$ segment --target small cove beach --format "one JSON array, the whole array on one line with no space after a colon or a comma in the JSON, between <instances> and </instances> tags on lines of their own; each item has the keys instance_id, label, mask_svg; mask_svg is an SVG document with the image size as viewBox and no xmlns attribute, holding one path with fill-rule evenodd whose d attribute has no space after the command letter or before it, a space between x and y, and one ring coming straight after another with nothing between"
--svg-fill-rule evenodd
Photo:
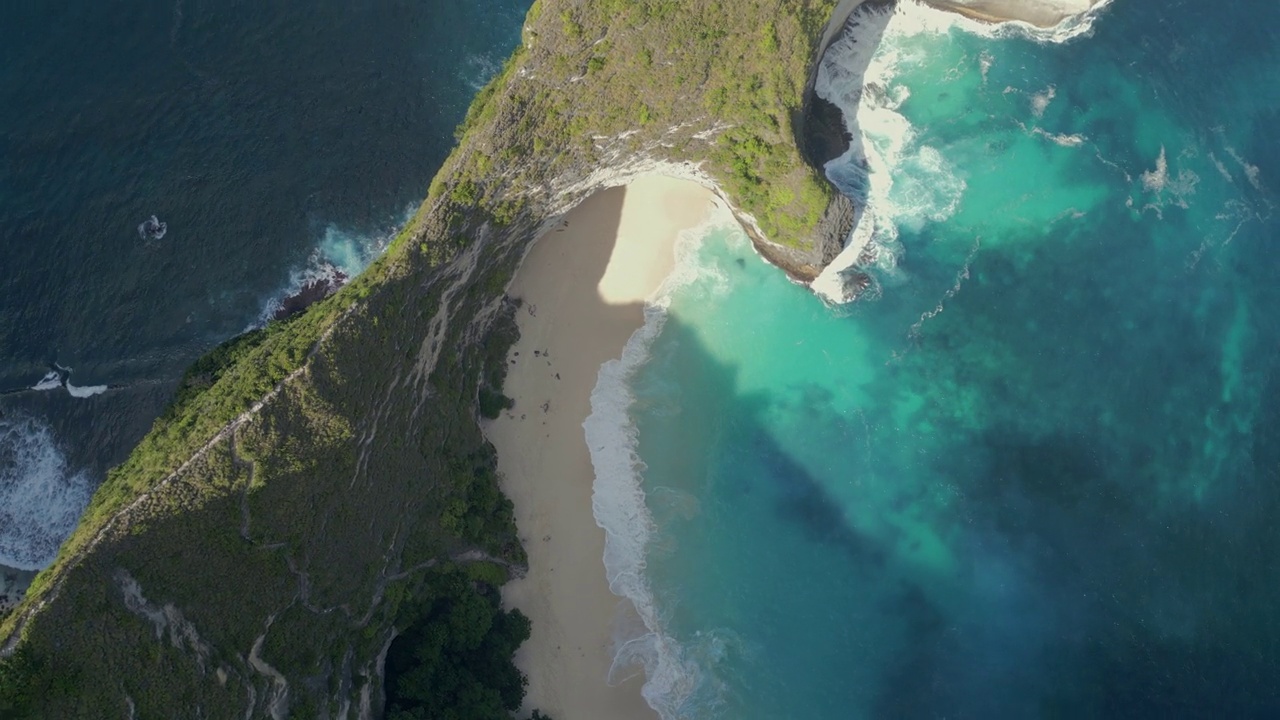
<instances>
[{"instance_id":1,"label":"small cove beach","mask_svg":"<svg viewBox=\"0 0 1280 720\"><path fill-rule=\"evenodd\" d=\"M711 215L714 193L692 181L646 175L626 185L597 192L567 214L562 223L542 236L528 253L508 292L524 302L517 315L522 337L510 352L505 392L516 405L486 427L486 435L497 446L504 490L514 503L517 526L529 559L529 573L503 587L504 604L521 610L532 619L532 636L517 653L517 663L530 679L525 709L537 708L561 720L657 718L639 693L645 677L640 671L614 687L606 682L613 659L615 622L635 615L628 602L610 592L603 561L605 535L592 514L592 488L595 475L582 424L591 412L590 398L602 363L619 357L631 336L645 324L644 305L674 270L676 242L682 231L698 227Z\"/></svg>"}]
</instances>

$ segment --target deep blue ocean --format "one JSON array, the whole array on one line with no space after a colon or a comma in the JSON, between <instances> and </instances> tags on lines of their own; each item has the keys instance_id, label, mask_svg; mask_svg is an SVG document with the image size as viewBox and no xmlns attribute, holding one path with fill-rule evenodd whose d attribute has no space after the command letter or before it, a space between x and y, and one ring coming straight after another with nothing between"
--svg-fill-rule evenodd
<instances>
[{"instance_id":1,"label":"deep blue ocean","mask_svg":"<svg viewBox=\"0 0 1280 720\"><path fill-rule=\"evenodd\" d=\"M819 88L851 112L858 142L827 173L869 204L860 221L878 248L867 293L853 305L831 308L758 261L739 230L713 223L682 264L695 278L669 294L623 364L606 367L594 399L598 422L619 406L628 412L616 430L638 455L628 468L597 461L598 473L631 473L644 505L616 479L595 485L597 517L609 532L609 570L649 623L618 659L648 665L647 698L668 718L1280 718L1280 253L1280 196L1280 4L1155 0L1113 0L1067 40L961 22L904 0L894 12L855 17L853 32L831 50Z\"/></svg>"},{"instance_id":2,"label":"deep blue ocean","mask_svg":"<svg viewBox=\"0 0 1280 720\"><path fill-rule=\"evenodd\" d=\"M0 15L0 394L0 564L37 568L49 561L108 466L121 461L163 408L186 365L211 347L270 316L274 303L309 279L340 268L351 276L375 257L425 195L430 180L454 143L453 131L473 96L515 47L529 0L461 0L285 3L185 1L110 3L75 1L58 3L8 3ZM30 392L55 365L72 369L68 381L84 398L60 388ZM154 214L168 226L163 238L148 241L137 227Z\"/></svg>"}]
</instances>

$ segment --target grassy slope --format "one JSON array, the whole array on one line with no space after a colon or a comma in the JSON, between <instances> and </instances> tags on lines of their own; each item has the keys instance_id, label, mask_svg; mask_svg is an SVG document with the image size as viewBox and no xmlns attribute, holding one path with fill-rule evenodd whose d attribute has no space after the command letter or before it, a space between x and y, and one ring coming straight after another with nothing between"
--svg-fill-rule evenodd
<instances>
[{"instance_id":1,"label":"grassy slope","mask_svg":"<svg viewBox=\"0 0 1280 720\"><path fill-rule=\"evenodd\" d=\"M418 593L425 566L490 558L474 570L495 582L523 561L507 502L497 490L493 453L475 422L477 388L500 381L506 351L514 337L511 305L499 299L520 255L560 193L604 162L635 155L698 162L779 243L804 236L827 206L831 192L818 174L799 159L792 130L814 47L836 0L541 0L530 13L524 46L476 101L460 133L460 144L437 177L422 210L382 260L340 293L295 319L231 342L193 368L176 403L123 465L112 472L54 566L39 577L24 605L0 627L0 638L20 627L24 656L39 666L40 716L68 718L124 713L131 701L139 715L241 717L251 702L260 716L271 699L301 716L334 712L367 684L376 708L381 690L374 663L395 626L404 627L403 602ZM277 386L269 401L230 431L219 432ZM140 588L130 609L124 588ZM285 676L288 688L273 682L270 670Z\"/></svg>"},{"instance_id":2,"label":"grassy slope","mask_svg":"<svg viewBox=\"0 0 1280 720\"><path fill-rule=\"evenodd\" d=\"M463 127L486 127L486 142L474 143L454 159L466 159L466 167L456 167L460 199L484 198L497 204L500 219L520 206L509 197L512 188L535 187L549 177L631 150L670 159L700 161L735 202L753 214L772 241L797 243L818 220L834 192L821 174L801 161L793 133L814 48L835 4L835 0L601 0L594 2L567 0L535 4L522 49L508 64L506 76L520 76L490 88L503 102L488 102L483 94Z\"/></svg>"}]
</instances>

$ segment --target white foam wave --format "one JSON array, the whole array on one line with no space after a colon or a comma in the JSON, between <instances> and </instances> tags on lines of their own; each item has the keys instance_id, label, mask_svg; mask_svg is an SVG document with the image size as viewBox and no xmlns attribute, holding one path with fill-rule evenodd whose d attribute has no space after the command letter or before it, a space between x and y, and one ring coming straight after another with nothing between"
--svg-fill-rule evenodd
<instances>
[{"instance_id":1,"label":"white foam wave","mask_svg":"<svg viewBox=\"0 0 1280 720\"><path fill-rule=\"evenodd\" d=\"M323 282L332 285L338 285L350 279L351 275L346 274L338 265L328 259L321 248L313 249L302 269L291 270L288 284L269 299L264 305L256 322L247 329L264 326L274 318L284 305L286 299L298 294L306 287L314 283Z\"/></svg>"},{"instance_id":2,"label":"white foam wave","mask_svg":"<svg viewBox=\"0 0 1280 720\"><path fill-rule=\"evenodd\" d=\"M830 303L839 304L847 303L866 294L859 292L851 277L856 271L864 252L871 246L875 231L875 220L863 209L859 209L853 230L841 253L811 282L810 288L816 295Z\"/></svg>"},{"instance_id":3,"label":"white foam wave","mask_svg":"<svg viewBox=\"0 0 1280 720\"><path fill-rule=\"evenodd\" d=\"M1262 187L1260 176L1260 169L1255 165L1248 162L1233 148L1228 146L1226 149L1228 153L1232 158L1240 167L1245 174L1247 180L1255 189L1261 191Z\"/></svg>"},{"instance_id":4,"label":"white foam wave","mask_svg":"<svg viewBox=\"0 0 1280 720\"><path fill-rule=\"evenodd\" d=\"M1044 91L1032 95L1031 103L1032 111L1035 117L1042 118L1049 105L1056 96L1056 87L1050 84Z\"/></svg>"},{"instance_id":5,"label":"white foam wave","mask_svg":"<svg viewBox=\"0 0 1280 720\"><path fill-rule=\"evenodd\" d=\"M36 391L47 391L65 388L70 396L82 399L91 397L108 391L108 385L78 386L73 384L68 380L73 369L54 364L55 368L42 377L43 378L30 388Z\"/></svg>"},{"instance_id":6,"label":"white foam wave","mask_svg":"<svg viewBox=\"0 0 1280 720\"><path fill-rule=\"evenodd\" d=\"M49 371L38 383L32 387L33 390L40 391L45 391L57 389L62 387L62 380L60 374L55 371Z\"/></svg>"},{"instance_id":7,"label":"white foam wave","mask_svg":"<svg viewBox=\"0 0 1280 720\"><path fill-rule=\"evenodd\" d=\"M630 600L642 624L635 628L619 628L616 653L610 672L610 682L622 682L637 665L643 667L647 678L642 691L647 703L665 720L680 716L680 710L714 685L697 649L684 646L667 632L645 572L647 555L657 527L646 503L642 480L646 466L637 451L637 429L629 413L635 400L629 383L637 370L648 360L652 344L662 331L673 292L691 283L708 278L721 282L718 272L696 263L697 249L704 237L714 229L738 226L729 210L720 205L704 225L682 233L676 247L676 268L645 305L645 324L630 337L619 358L602 364L591 397L591 413L582 424L595 475L592 500L594 518L606 534L604 562L611 592Z\"/></svg>"},{"instance_id":8,"label":"white foam wave","mask_svg":"<svg viewBox=\"0 0 1280 720\"><path fill-rule=\"evenodd\" d=\"M989 73L994 64L994 58L989 51L983 50L979 57L980 67L980 71L984 87L988 80Z\"/></svg>"},{"instance_id":9,"label":"white foam wave","mask_svg":"<svg viewBox=\"0 0 1280 720\"><path fill-rule=\"evenodd\" d=\"M245 331L264 326L274 318L286 299L298 294L302 289L316 282L325 282L337 285L352 279L366 268L384 252L398 233L411 219L417 207L410 204L393 225L386 229L364 234L345 230L331 223L326 225L319 241L302 266L291 270L286 284L275 292L265 301L257 319L247 327Z\"/></svg>"},{"instance_id":10,"label":"white foam wave","mask_svg":"<svg viewBox=\"0 0 1280 720\"><path fill-rule=\"evenodd\" d=\"M1101 0L1091 5L1081 2L1052 2L1041 0L1039 9L1064 19L1049 28L1018 20L1008 20L993 22L975 19L956 12L929 6L921 0L899 0L898 4L911 12L920 30L945 34L954 29L987 38L998 39L1015 37L1027 39L1044 44L1055 44L1067 42L1091 34L1095 22L1105 8L1111 4L1112 0ZM972 0L945 0L955 5L979 10L985 3Z\"/></svg>"},{"instance_id":11,"label":"white foam wave","mask_svg":"<svg viewBox=\"0 0 1280 720\"><path fill-rule=\"evenodd\" d=\"M74 529L93 492L93 488L86 471L72 472L47 426L33 419L9 415L0 419L0 564L24 570L41 570L53 561L62 542Z\"/></svg>"},{"instance_id":12,"label":"white foam wave","mask_svg":"<svg viewBox=\"0 0 1280 720\"><path fill-rule=\"evenodd\" d=\"M108 385L81 386L77 386L67 381L66 388L71 397L82 398L86 398L103 393L108 389Z\"/></svg>"},{"instance_id":13,"label":"white foam wave","mask_svg":"<svg viewBox=\"0 0 1280 720\"><path fill-rule=\"evenodd\" d=\"M1085 136L1077 133L1067 134L1052 133L1037 127L1030 130L1032 134L1046 139L1062 147L1078 147L1083 145L1088 140Z\"/></svg>"},{"instance_id":14,"label":"white foam wave","mask_svg":"<svg viewBox=\"0 0 1280 720\"><path fill-rule=\"evenodd\" d=\"M1163 190L1168 182L1168 166L1166 148L1162 146L1154 168L1148 171L1144 171L1140 177L1142 183L1145 190L1149 192L1159 192Z\"/></svg>"},{"instance_id":15,"label":"white foam wave","mask_svg":"<svg viewBox=\"0 0 1280 720\"><path fill-rule=\"evenodd\" d=\"M1191 150L1185 151L1179 156L1180 166L1176 174L1171 174L1166 148L1162 145L1155 163L1155 167L1142 173L1139 179L1145 193L1155 196L1142 207L1143 211L1152 210L1162 219L1164 207L1171 203L1184 210L1190 207L1190 196L1194 195L1200 180L1199 175L1185 166L1187 157L1194 154Z\"/></svg>"},{"instance_id":16,"label":"white foam wave","mask_svg":"<svg viewBox=\"0 0 1280 720\"><path fill-rule=\"evenodd\" d=\"M857 289L846 281L867 248L874 245L881 260L894 257L900 228L918 230L927 223L945 220L956 211L966 185L940 150L918 142L917 132L899 109L910 96L910 88L896 80L904 68L919 66L930 61L928 45L909 41L931 27L920 18L933 19L938 10L907 2L891 9L864 7L852 16L845 31L828 49L819 67L815 88L818 95L840 107L850 134L857 139L844 155L827 163L826 172L831 181L860 205L856 226L842 252L810 286L815 292L831 303L851 301Z\"/></svg>"},{"instance_id":17,"label":"white foam wave","mask_svg":"<svg viewBox=\"0 0 1280 720\"><path fill-rule=\"evenodd\" d=\"M1223 162L1213 152L1209 152L1208 156L1211 162L1222 178L1229 183L1235 183L1234 179L1229 170Z\"/></svg>"},{"instance_id":18,"label":"white foam wave","mask_svg":"<svg viewBox=\"0 0 1280 720\"><path fill-rule=\"evenodd\" d=\"M897 246L898 227L916 228L951 217L957 207L966 185L940 150L917 143L917 134L899 108L911 94L907 85L895 81L903 69L930 62L930 45L909 40L922 35L948 35L956 31L993 39L1020 37L1043 43L1062 43L1089 34L1098 15L1111 1L1054 5L1064 15L1075 12L1054 27L1044 28L1018 21L984 22L916 0L901 0L891 8L862 6L850 18L842 35L830 45L819 66L816 93L841 108L849 131L857 139L845 155L827 164L827 175L840 189L860 203L858 220L843 251L810 286L818 295L835 304L851 301L862 289L849 283L849 278L860 274L858 263L870 245L880 266L901 254ZM1052 85L1031 98L1034 116L1042 116L1057 93ZM1068 148L1085 143L1083 136L1045 134L1046 139ZM995 60L985 51L978 60L984 83Z\"/></svg>"}]
</instances>

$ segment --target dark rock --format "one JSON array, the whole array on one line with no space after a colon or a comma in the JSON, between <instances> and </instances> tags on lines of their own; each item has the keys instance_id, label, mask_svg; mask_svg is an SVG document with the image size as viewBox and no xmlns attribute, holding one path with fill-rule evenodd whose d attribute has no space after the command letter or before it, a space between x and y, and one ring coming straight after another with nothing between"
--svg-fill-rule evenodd
<instances>
[{"instance_id":1,"label":"dark rock","mask_svg":"<svg viewBox=\"0 0 1280 720\"><path fill-rule=\"evenodd\" d=\"M834 104L810 91L807 99L800 148L807 162L819 170L828 162L843 155L849 148L853 138L848 131L842 111Z\"/></svg>"},{"instance_id":2,"label":"dark rock","mask_svg":"<svg viewBox=\"0 0 1280 720\"><path fill-rule=\"evenodd\" d=\"M303 285L298 292L285 298L273 315L273 319L280 320L290 317L301 312L311 305L336 293L348 281L348 277L341 269L333 268L325 276L314 279Z\"/></svg>"},{"instance_id":3,"label":"dark rock","mask_svg":"<svg viewBox=\"0 0 1280 720\"><path fill-rule=\"evenodd\" d=\"M771 263L785 271L792 279L802 283L812 282L841 251L854 225L855 211L852 200L837 192L833 197L826 211L810 236L801 239L797 247L780 245L757 235L746 222L742 222L758 251Z\"/></svg>"},{"instance_id":4,"label":"dark rock","mask_svg":"<svg viewBox=\"0 0 1280 720\"><path fill-rule=\"evenodd\" d=\"M784 270L792 279L804 283L813 281L840 252L854 225L855 203L832 186L834 191L832 200L822 218L809 237L797 239L795 246L784 246L750 234L758 251L770 262ZM846 153L854 140L846 125L843 113L839 107L816 94L815 87L818 69L828 46L823 42L811 62L800 112L794 123L796 144L806 162L825 176L824 167L826 163ZM834 40L849 20L857 5L829 20L827 39Z\"/></svg>"}]
</instances>

